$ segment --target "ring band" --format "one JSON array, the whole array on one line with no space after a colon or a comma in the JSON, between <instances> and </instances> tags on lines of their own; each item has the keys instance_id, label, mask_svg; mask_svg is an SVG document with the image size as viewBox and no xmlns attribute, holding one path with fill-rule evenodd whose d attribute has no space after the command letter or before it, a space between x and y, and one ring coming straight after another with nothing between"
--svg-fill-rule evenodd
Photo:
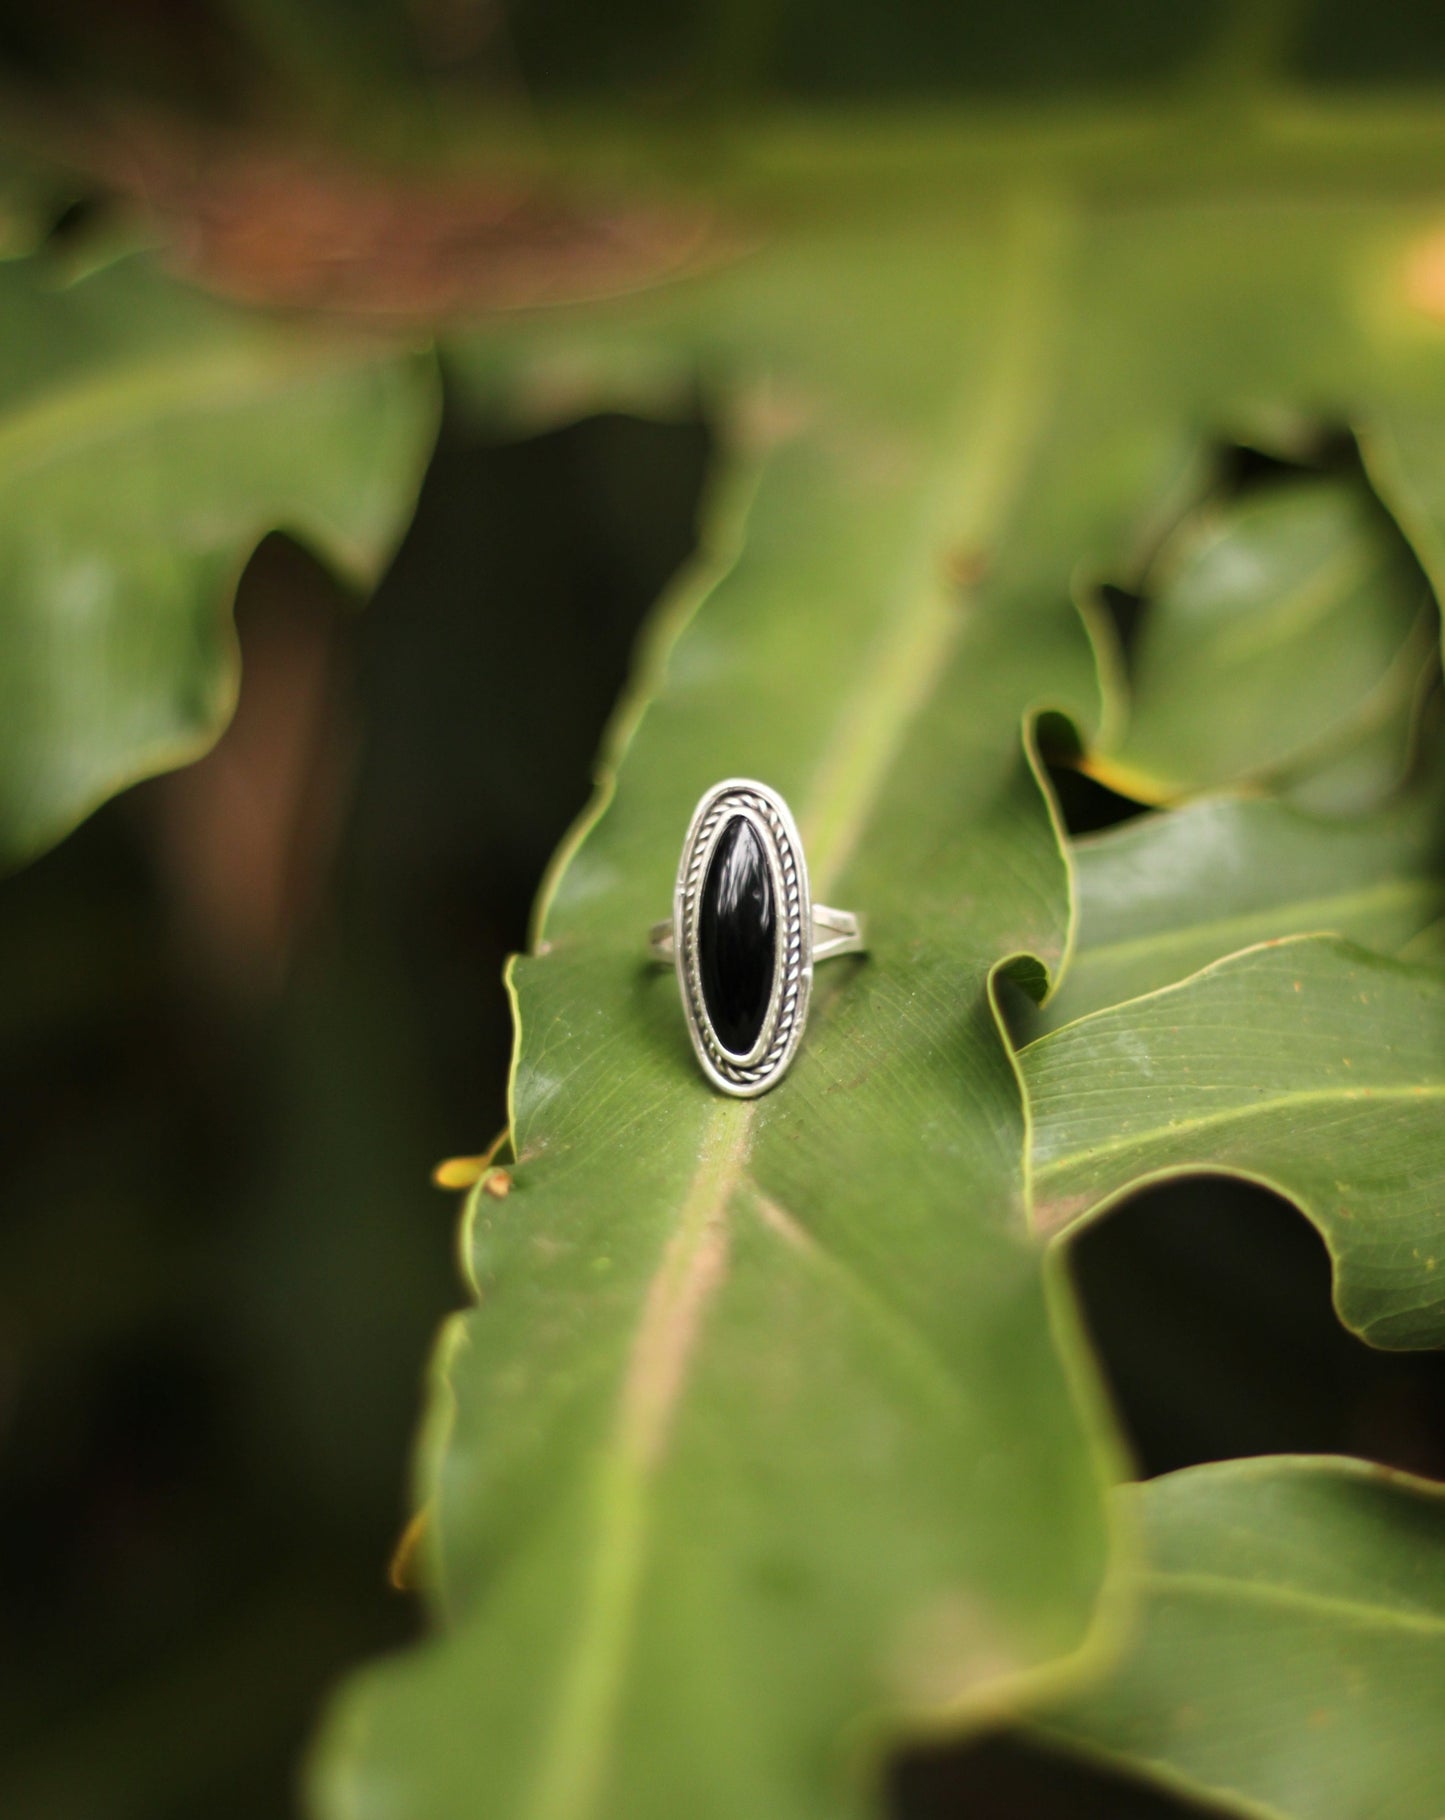
<instances>
[{"instance_id":1,"label":"ring band","mask_svg":"<svg viewBox=\"0 0 1445 1820\"><path fill-rule=\"evenodd\" d=\"M866 952L862 919L854 913L814 903L812 907L813 940L812 957L815 964L847 953ZM649 952L655 960L671 964L675 953L674 921L667 919L653 924L649 932Z\"/></svg>"},{"instance_id":2,"label":"ring band","mask_svg":"<svg viewBox=\"0 0 1445 1820\"><path fill-rule=\"evenodd\" d=\"M738 1097L755 1097L776 1084L792 1062L805 1027L814 963L865 948L862 919L853 912L812 904L802 844L787 805L775 791L751 779L728 779L707 791L697 805L681 850L671 919L652 926L648 944L654 959L675 965L691 1040L703 1073L719 1091Z\"/></svg>"}]
</instances>

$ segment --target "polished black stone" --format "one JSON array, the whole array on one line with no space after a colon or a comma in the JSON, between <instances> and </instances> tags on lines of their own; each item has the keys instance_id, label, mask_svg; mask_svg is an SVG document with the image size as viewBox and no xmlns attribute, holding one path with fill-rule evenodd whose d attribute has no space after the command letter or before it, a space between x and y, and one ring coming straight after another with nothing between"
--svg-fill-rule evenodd
<instances>
[{"instance_id":1,"label":"polished black stone","mask_svg":"<svg viewBox=\"0 0 1445 1820\"><path fill-rule=\"evenodd\" d=\"M699 971L705 1005L720 1043L732 1055L746 1055L757 1041L767 1013L775 968L777 933L773 887L763 845L749 821L737 815L726 824L714 848L702 890L698 934Z\"/></svg>"}]
</instances>

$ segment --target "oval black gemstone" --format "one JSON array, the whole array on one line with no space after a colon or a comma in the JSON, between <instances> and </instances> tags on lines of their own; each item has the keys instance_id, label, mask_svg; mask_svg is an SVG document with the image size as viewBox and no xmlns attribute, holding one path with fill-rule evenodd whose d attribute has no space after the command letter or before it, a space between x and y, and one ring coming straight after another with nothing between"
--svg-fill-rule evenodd
<instances>
[{"instance_id":1,"label":"oval black gemstone","mask_svg":"<svg viewBox=\"0 0 1445 1820\"><path fill-rule=\"evenodd\" d=\"M776 919L772 882L763 846L749 820L737 815L726 824L714 848L702 890L698 936L699 973L705 1005L719 1041L730 1054L743 1056L753 1048L763 1028L772 991L776 954Z\"/></svg>"}]
</instances>

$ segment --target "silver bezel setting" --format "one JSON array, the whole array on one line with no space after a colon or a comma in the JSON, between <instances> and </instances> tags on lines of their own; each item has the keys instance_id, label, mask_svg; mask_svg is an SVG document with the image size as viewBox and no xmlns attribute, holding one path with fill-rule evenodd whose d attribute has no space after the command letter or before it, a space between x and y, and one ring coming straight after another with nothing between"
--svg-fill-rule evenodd
<instances>
[{"instance_id":1,"label":"silver bezel setting","mask_svg":"<svg viewBox=\"0 0 1445 1820\"><path fill-rule=\"evenodd\" d=\"M704 1074L719 1090L737 1097L756 1097L775 1085L789 1067L804 1031L813 971L811 898L802 846L788 806L776 792L751 779L728 779L708 790L696 807L682 850L674 896L673 941L676 970L690 1036ZM736 1055L721 1044L709 1016L701 984L698 949L700 898L714 848L726 825L737 815L746 819L758 837L768 865L778 912L774 974L768 1007L757 1042L746 1055Z\"/></svg>"}]
</instances>

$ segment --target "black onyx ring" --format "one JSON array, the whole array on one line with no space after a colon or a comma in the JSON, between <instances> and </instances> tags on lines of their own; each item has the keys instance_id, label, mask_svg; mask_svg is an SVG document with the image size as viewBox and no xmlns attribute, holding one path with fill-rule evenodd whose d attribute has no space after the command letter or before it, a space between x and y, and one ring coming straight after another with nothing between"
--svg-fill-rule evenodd
<instances>
[{"instance_id":1,"label":"black onyx ring","mask_svg":"<svg viewBox=\"0 0 1445 1820\"><path fill-rule=\"evenodd\" d=\"M653 926L649 945L655 959L675 964L690 1034L702 1071L719 1090L738 1097L755 1097L775 1085L789 1067L803 1034L815 962L865 948L858 916L812 903L801 841L788 807L778 793L752 780L730 779L710 788L697 805L682 848L671 919Z\"/></svg>"}]
</instances>

